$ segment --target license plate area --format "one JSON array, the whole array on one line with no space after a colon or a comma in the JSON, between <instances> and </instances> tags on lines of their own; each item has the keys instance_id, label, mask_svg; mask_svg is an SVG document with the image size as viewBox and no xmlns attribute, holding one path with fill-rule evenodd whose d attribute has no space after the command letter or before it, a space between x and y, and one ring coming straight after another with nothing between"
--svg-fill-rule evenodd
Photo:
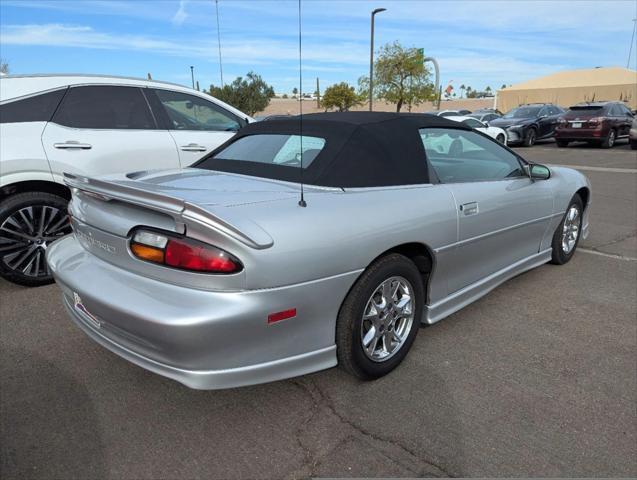
<instances>
[{"instance_id":1,"label":"license plate area","mask_svg":"<svg viewBox=\"0 0 637 480\"><path fill-rule=\"evenodd\" d=\"M572 128L581 128L582 126L582 122L573 122L572 124Z\"/></svg>"}]
</instances>

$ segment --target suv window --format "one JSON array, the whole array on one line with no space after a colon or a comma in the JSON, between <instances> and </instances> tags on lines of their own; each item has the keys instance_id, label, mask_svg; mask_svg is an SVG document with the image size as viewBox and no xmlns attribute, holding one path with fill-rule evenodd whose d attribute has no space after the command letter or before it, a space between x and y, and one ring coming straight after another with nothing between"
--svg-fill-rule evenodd
<instances>
[{"instance_id":1,"label":"suv window","mask_svg":"<svg viewBox=\"0 0 637 480\"><path fill-rule=\"evenodd\" d=\"M481 122L476 119L466 119L461 122L468 126L472 128L483 128L484 126Z\"/></svg>"},{"instance_id":2,"label":"suv window","mask_svg":"<svg viewBox=\"0 0 637 480\"><path fill-rule=\"evenodd\" d=\"M168 117L169 125L170 130L228 131L237 131L241 126L241 122L235 115L212 102L196 96L174 91L156 89L155 91L164 108L165 112Z\"/></svg>"},{"instance_id":3,"label":"suv window","mask_svg":"<svg viewBox=\"0 0 637 480\"><path fill-rule=\"evenodd\" d=\"M155 123L147 103L140 89L136 87L114 86L82 86L80 87L71 87L63 100L52 121L58 124L70 127L92 129L156 129Z\"/></svg>"},{"instance_id":4,"label":"suv window","mask_svg":"<svg viewBox=\"0 0 637 480\"><path fill-rule=\"evenodd\" d=\"M442 183L489 181L525 176L520 163L516 156L498 143L475 132L462 130L438 128L424 128L419 130L428 159Z\"/></svg>"},{"instance_id":5,"label":"suv window","mask_svg":"<svg viewBox=\"0 0 637 480\"><path fill-rule=\"evenodd\" d=\"M548 109L549 111L549 115L557 115L563 112L561 110L554 106L549 106Z\"/></svg>"},{"instance_id":6,"label":"suv window","mask_svg":"<svg viewBox=\"0 0 637 480\"><path fill-rule=\"evenodd\" d=\"M27 98L0 105L0 123L9 123L30 122L43 121L48 122L51 118L66 91L67 88L37 95Z\"/></svg>"}]
</instances>

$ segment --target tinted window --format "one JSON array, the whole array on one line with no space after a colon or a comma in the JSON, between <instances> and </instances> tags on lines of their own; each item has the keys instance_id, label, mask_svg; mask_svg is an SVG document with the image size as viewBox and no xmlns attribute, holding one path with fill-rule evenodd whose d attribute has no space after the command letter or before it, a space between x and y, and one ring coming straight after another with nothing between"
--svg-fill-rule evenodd
<instances>
[{"instance_id":1,"label":"tinted window","mask_svg":"<svg viewBox=\"0 0 637 480\"><path fill-rule=\"evenodd\" d=\"M503 115L503 118L534 118L538 116L540 111L543 108L539 106L522 106L524 107L519 107L512 110Z\"/></svg>"},{"instance_id":2,"label":"tinted window","mask_svg":"<svg viewBox=\"0 0 637 480\"><path fill-rule=\"evenodd\" d=\"M442 183L470 182L496 180L524 176L524 173L518 160L513 154L495 142L475 132L451 129L433 128L420 129L421 138L429 161Z\"/></svg>"},{"instance_id":3,"label":"tinted window","mask_svg":"<svg viewBox=\"0 0 637 480\"><path fill-rule=\"evenodd\" d=\"M498 115L493 114L489 114L485 116L483 120L486 121L490 121L495 119L498 118Z\"/></svg>"},{"instance_id":4,"label":"tinted window","mask_svg":"<svg viewBox=\"0 0 637 480\"><path fill-rule=\"evenodd\" d=\"M58 124L76 128L103 129L155 129L155 124L146 101L140 89L136 87L108 86L85 86L70 88L52 121Z\"/></svg>"},{"instance_id":5,"label":"tinted window","mask_svg":"<svg viewBox=\"0 0 637 480\"><path fill-rule=\"evenodd\" d=\"M24 122L49 121L63 96L66 89L62 89L7 103L0 106L0 123L13 123Z\"/></svg>"},{"instance_id":6,"label":"tinted window","mask_svg":"<svg viewBox=\"0 0 637 480\"><path fill-rule=\"evenodd\" d=\"M549 115L556 115L562 113L561 110L554 106L550 106L548 107Z\"/></svg>"},{"instance_id":7,"label":"tinted window","mask_svg":"<svg viewBox=\"0 0 637 480\"><path fill-rule=\"evenodd\" d=\"M454 111L450 111L446 112L443 112L438 115L442 117L454 116L458 116L459 114L458 112Z\"/></svg>"},{"instance_id":8,"label":"tinted window","mask_svg":"<svg viewBox=\"0 0 637 480\"><path fill-rule=\"evenodd\" d=\"M163 90L155 90L160 101L164 108L169 120L169 129L178 130L221 131L236 131L242 126L236 116L212 102L199 97L178 92Z\"/></svg>"},{"instance_id":9,"label":"tinted window","mask_svg":"<svg viewBox=\"0 0 637 480\"><path fill-rule=\"evenodd\" d=\"M245 161L296 167L300 167L302 154L303 168L308 167L325 145L325 139L317 137L279 134L258 134L240 138L218 153L212 158L216 159Z\"/></svg>"},{"instance_id":10,"label":"tinted window","mask_svg":"<svg viewBox=\"0 0 637 480\"><path fill-rule=\"evenodd\" d=\"M472 128L483 128L484 126L480 121L473 119L466 119L461 122L468 126Z\"/></svg>"}]
</instances>

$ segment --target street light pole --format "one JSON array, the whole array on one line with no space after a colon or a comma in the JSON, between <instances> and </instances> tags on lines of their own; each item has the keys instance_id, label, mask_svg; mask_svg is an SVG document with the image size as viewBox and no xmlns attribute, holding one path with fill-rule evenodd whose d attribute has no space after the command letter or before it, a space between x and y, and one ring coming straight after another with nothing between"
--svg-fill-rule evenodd
<instances>
[{"instance_id":1,"label":"street light pole","mask_svg":"<svg viewBox=\"0 0 637 480\"><path fill-rule=\"evenodd\" d=\"M376 14L387 10L384 8L376 8L371 13L371 18L370 53L370 64L369 87L369 111L372 111L373 107L373 65L374 43L374 19Z\"/></svg>"},{"instance_id":2,"label":"street light pole","mask_svg":"<svg viewBox=\"0 0 637 480\"><path fill-rule=\"evenodd\" d=\"M193 89L195 88L194 73L194 66L190 66L191 74L192 83L192 87Z\"/></svg>"}]
</instances>

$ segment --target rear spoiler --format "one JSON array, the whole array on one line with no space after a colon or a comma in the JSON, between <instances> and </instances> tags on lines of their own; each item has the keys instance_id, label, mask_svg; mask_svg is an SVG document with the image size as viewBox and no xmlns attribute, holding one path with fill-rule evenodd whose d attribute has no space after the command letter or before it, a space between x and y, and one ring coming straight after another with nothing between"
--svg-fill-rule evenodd
<instances>
[{"instance_id":1,"label":"rear spoiler","mask_svg":"<svg viewBox=\"0 0 637 480\"><path fill-rule=\"evenodd\" d=\"M103 201L117 200L158 211L169 215L174 218L178 226L185 234L185 225L189 222L194 222L217 230L254 249L263 249L271 247L274 243L272 238L258 225L252 221L243 217L234 215L226 207L213 207L206 209L178 198L136 187L133 182L101 180L76 174L64 173L64 183L72 189L77 189Z\"/></svg>"}]
</instances>

